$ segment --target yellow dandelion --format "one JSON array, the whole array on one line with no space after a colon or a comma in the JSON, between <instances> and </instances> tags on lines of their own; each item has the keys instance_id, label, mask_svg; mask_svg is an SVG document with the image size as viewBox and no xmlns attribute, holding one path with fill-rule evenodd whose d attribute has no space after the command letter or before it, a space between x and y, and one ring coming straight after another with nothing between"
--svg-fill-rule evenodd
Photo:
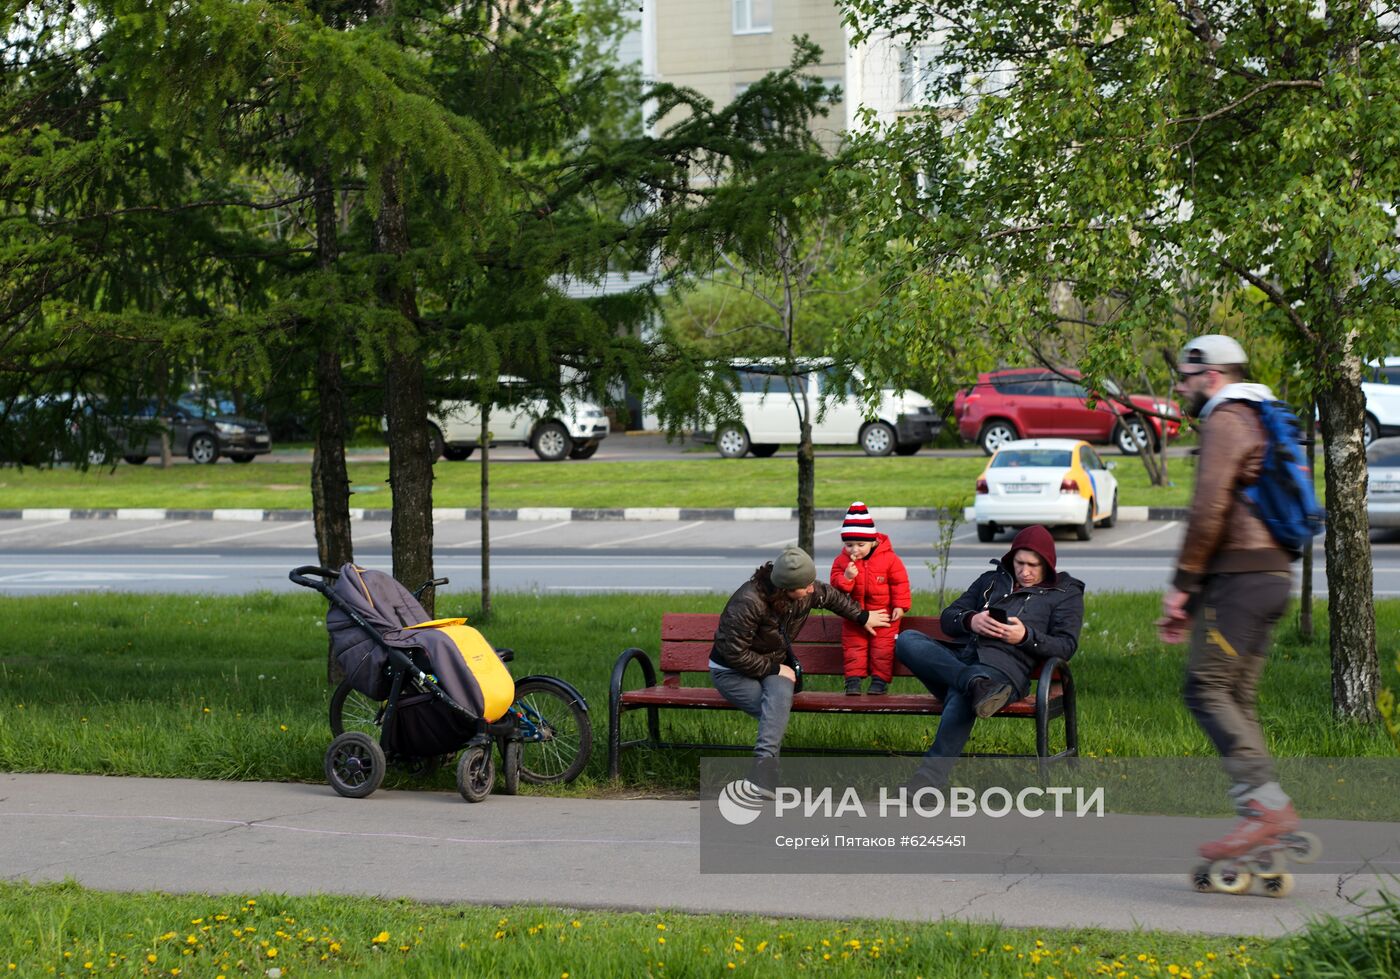
<instances>
[{"instance_id":1,"label":"yellow dandelion","mask_svg":"<svg viewBox=\"0 0 1400 979\"><path fill-rule=\"evenodd\" d=\"M382 944L388 941L391 935L386 931L382 931L371 939L372 944Z\"/></svg>"},{"instance_id":2,"label":"yellow dandelion","mask_svg":"<svg viewBox=\"0 0 1400 979\"><path fill-rule=\"evenodd\" d=\"M666 930L667 926L663 923L657 923L656 928L662 931Z\"/></svg>"},{"instance_id":3,"label":"yellow dandelion","mask_svg":"<svg viewBox=\"0 0 1400 979\"><path fill-rule=\"evenodd\" d=\"M573 928L578 929L582 927L581 921L577 920L570 921Z\"/></svg>"},{"instance_id":4,"label":"yellow dandelion","mask_svg":"<svg viewBox=\"0 0 1400 979\"><path fill-rule=\"evenodd\" d=\"M665 937L658 937L657 943L663 945L667 942L666 941Z\"/></svg>"},{"instance_id":5,"label":"yellow dandelion","mask_svg":"<svg viewBox=\"0 0 1400 979\"><path fill-rule=\"evenodd\" d=\"M266 954L268 958L275 958L279 953L277 948L273 947L267 949Z\"/></svg>"},{"instance_id":6,"label":"yellow dandelion","mask_svg":"<svg viewBox=\"0 0 1400 979\"><path fill-rule=\"evenodd\" d=\"M148 963L155 963L157 960L157 956L154 954L148 954L146 958Z\"/></svg>"}]
</instances>

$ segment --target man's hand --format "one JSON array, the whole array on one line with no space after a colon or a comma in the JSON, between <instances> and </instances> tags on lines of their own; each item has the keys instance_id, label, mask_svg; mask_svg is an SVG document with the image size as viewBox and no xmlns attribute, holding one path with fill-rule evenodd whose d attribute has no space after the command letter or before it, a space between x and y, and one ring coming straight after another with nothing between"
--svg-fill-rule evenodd
<instances>
[{"instance_id":1,"label":"man's hand","mask_svg":"<svg viewBox=\"0 0 1400 979\"><path fill-rule=\"evenodd\" d=\"M796 683L796 675L794 670L788 665L785 664L780 666L778 675L786 679L790 682L794 684Z\"/></svg>"},{"instance_id":2,"label":"man's hand","mask_svg":"<svg viewBox=\"0 0 1400 979\"><path fill-rule=\"evenodd\" d=\"M1017 619L1012 619L1007 623L1002 623L993 618L984 610L976 613L969 622L969 629L976 634L1014 644L1024 639L1026 634L1025 626Z\"/></svg>"},{"instance_id":3,"label":"man's hand","mask_svg":"<svg viewBox=\"0 0 1400 979\"><path fill-rule=\"evenodd\" d=\"M844 571L844 576L847 581L853 581L859 576L859 568L856 561L850 560Z\"/></svg>"},{"instance_id":4,"label":"man's hand","mask_svg":"<svg viewBox=\"0 0 1400 979\"><path fill-rule=\"evenodd\" d=\"M1186 608L1191 596L1187 593L1175 588L1170 588L1164 595L1162 601L1163 616L1155 622L1159 640L1168 644L1178 644L1186 640L1190 631L1190 616Z\"/></svg>"},{"instance_id":5,"label":"man's hand","mask_svg":"<svg viewBox=\"0 0 1400 979\"><path fill-rule=\"evenodd\" d=\"M864 627L869 634L874 635L878 629L889 627L891 621L889 613L882 610L870 611Z\"/></svg>"}]
</instances>

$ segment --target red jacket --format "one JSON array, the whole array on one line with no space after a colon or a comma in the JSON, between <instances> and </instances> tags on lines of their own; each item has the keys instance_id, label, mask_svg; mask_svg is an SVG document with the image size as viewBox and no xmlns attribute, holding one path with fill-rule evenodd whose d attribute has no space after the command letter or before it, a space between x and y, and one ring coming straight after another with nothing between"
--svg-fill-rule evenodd
<instances>
[{"instance_id":1,"label":"red jacket","mask_svg":"<svg viewBox=\"0 0 1400 979\"><path fill-rule=\"evenodd\" d=\"M887 535L877 532L875 547L863 561L858 562L860 572L854 580L847 580L844 573L851 560L844 549L838 554L832 566L830 581L833 586L846 593L865 610L890 610L898 608L908 611L911 607L911 590L906 568L894 551Z\"/></svg>"}]
</instances>

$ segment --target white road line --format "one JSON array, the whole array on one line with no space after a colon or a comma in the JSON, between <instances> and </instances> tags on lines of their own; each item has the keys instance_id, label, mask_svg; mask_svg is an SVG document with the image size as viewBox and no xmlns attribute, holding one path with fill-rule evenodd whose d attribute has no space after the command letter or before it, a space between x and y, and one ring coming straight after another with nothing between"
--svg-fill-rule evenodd
<instances>
[{"instance_id":1,"label":"white road line","mask_svg":"<svg viewBox=\"0 0 1400 979\"><path fill-rule=\"evenodd\" d=\"M63 524L67 524L69 521L63 520L42 524L34 524L2 530L0 530L0 536L29 531L38 531Z\"/></svg>"},{"instance_id":2,"label":"white road line","mask_svg":"<svg viewBox=\"0 0 1400 979\"><path fill-rule=\"evenodd\" d=\"M109 534L72 540L54 544L54 548L75 546L142 533L146 533L190 523L190 520L179 520L171 522L163 522L155 527L141 527L114 532ZM188 546L176 544L175 546Z\"/></svg>"},{"instance_id":3,"label":"white road line","mask_svg":"<svg viewBox=\"0 0 1400 979\"><path fill-rule=\"evenodd\" d=\"M493 542L521 537L568 526L572 521L560 521L528 530L502 535L493 535L491 538Z\"/></svg>"},{"instance_id":4,"label":"white road line","mask_svg":"<svg viewBox=\"0 0 1400 979\"><path fill-rule=\"evenodd\" d=\"M601 543L586 545L584 549L612 548L620 545L669 535L692 529L706 523L706 521L698 520L682 526L637 536L612 540Z\"/></svg>"},{"instance_id":5,"label":"white road line","mask_svg":"<svg viewBox=\"0 0 1400 979\"><path fill-rule=\"evenodd\" d=\"M953 537L953 541L958 541L971 539L976 533L976 525L962 532L955 533Z\"/></svg>"},{"instance_id":6,"label":"white road line","mask_svg":"<svg viewBox=\"0 0 1400 979\"><path fill-rule=\"evenodd\" d=\"M620 585L592 586L577 585L555 586L548 586L546 590L560 592L616 592L620 593L637 592L710 592L721 593L722 589L699 586L668 586Z\"/></svg>"},{"instance_id":7,"label":"white road line","mask_svg":"<svg viewBox=\"0 0 1400 979\"><path fill-rule=\"evenodd\" d=\"M277 526L227 536L218 538L173 545L173 547L180 548L200 547L259 536L270 533L275 533L289 531L309 525L312 521L299 521L290 523L281 523Z\"/></svg>"},{"instance_id":8,"label":"white road line","mask_svg":"<svg viewBox=\"0 0 1400 979\"><path fill-rule=\"evenodd\" d=\"M1107 546L1111 548L1121 546L1125 544L1143 539L1173 528L1178 525L1178 521L1168 521L1163 525L1137 535L1127 538L1111 542Z\"/></svg>"},{"instance_id":9,"label":"white road line","mask_svg":"<svg viewBox=\"0 0 1400 979\"><path fill-rule=\"evenodd\" d=\"M794 534L783 539L767 543L756 544L751 546L757 549L768 549L779 546L795 546L797 541L797 536ZM842 528L840 524L827 530L817 531L813 537L821 537L840 532Z\"/></svg>"}]
</instances>

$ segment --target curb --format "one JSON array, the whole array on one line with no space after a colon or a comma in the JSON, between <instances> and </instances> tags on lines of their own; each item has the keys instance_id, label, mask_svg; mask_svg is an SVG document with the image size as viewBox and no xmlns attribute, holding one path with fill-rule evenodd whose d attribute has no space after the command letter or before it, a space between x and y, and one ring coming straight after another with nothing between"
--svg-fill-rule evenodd
<instances>
[{"instance_id":1,"label":"curb","mask_svg":"<svg viewBox=\"0 0 1400 979\"><path fill-rule=\"evenodd\" d=\"M490 509L491 520L530 522L619 521L719 521L723 522L790 521L798 519L797 509L778 507L702 508L544 508ZM0 509L0 519L45 521L104 520L202 520L231 522L310 521L314 517L310 510L118 508L27 508L23 509ZM930 507L871 507L870 513L878 521L937 521L947 518L945 509ZM1187 508L1126 506L1119 508L1119 520L1126 522L1185 520ZM480 520L480 508L433 508L434 522ZM352 521L389 521L393 512L388 509L351 508ZM814 513L816 521L841 521L847 512L844 508L817 508ZM964 520L970 522L974 519L971 507L964 512Z\"/></svg>"}]
</instances>

